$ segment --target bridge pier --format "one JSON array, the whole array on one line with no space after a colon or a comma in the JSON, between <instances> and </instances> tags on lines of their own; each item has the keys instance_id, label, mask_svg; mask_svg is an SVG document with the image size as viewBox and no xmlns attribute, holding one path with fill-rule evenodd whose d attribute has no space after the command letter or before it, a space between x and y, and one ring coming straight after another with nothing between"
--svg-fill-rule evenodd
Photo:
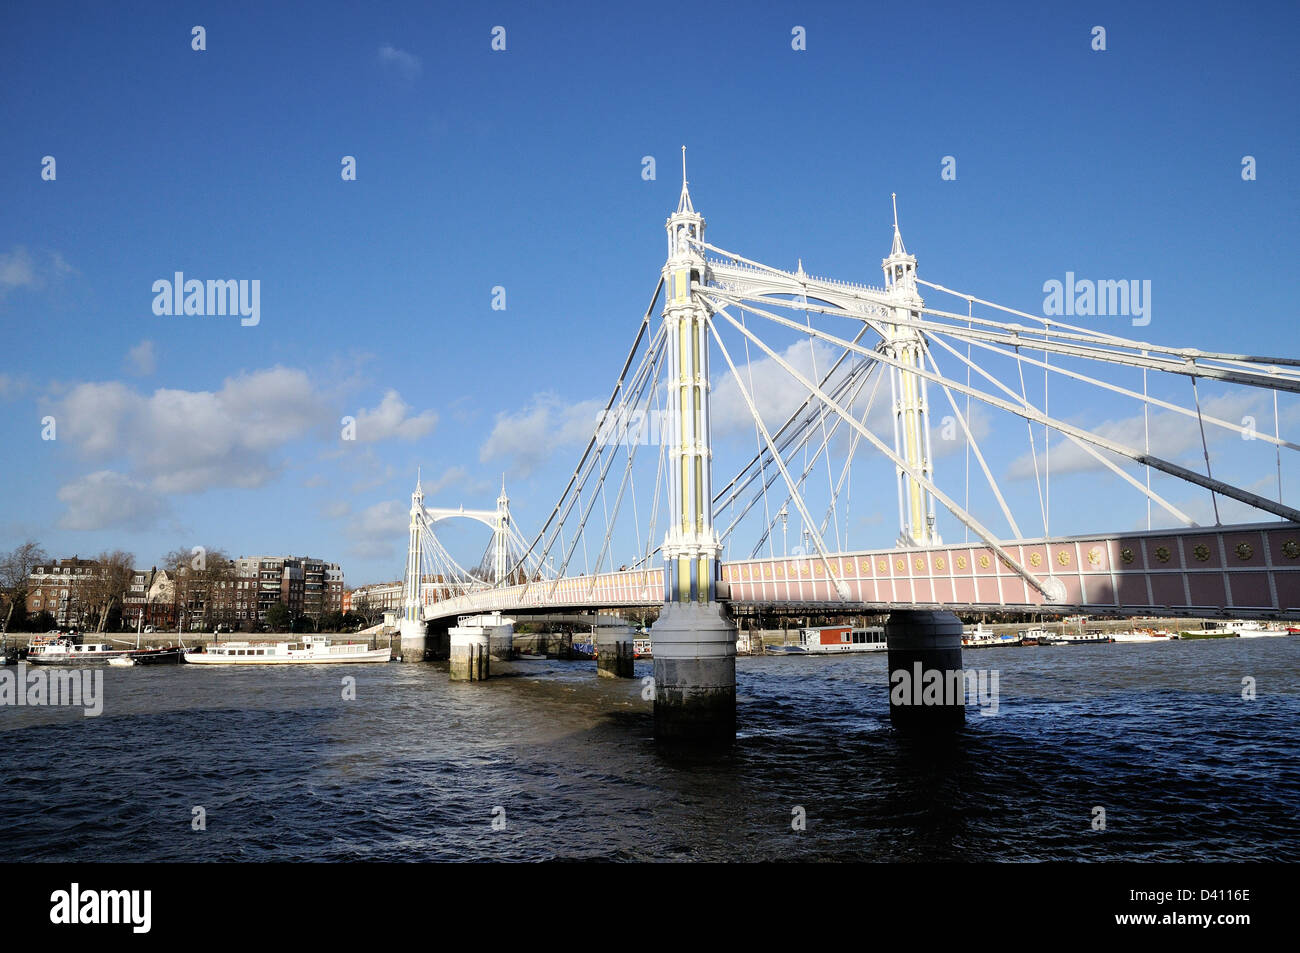
<instances>
[{"instance_id":1,"label":"bridge pier","mask_svg":"<svg viewBox=\"0 0 1300 953\"><path fill-rule=\"evenodd\" d=\"M901 734L913 736L937 735L959 730L964 724L964 686L961 649L962 623L952 612L944 610L893 610L885 626L890 684L890 712L892 727Z\"/></svg>"},{"instance_id":2,"label":"bridge pier","mask_svg":"<svg viewBox=\"0 0 1300 953\"><path fill-rule=\"evenodd\" d=\"M428 649L427 626L423 620L417 619L401 619L400 624L400 637L401 655L404 660L416 662L424 660Z\"/></svg>"},{"instance_id":3,"label":"bridge pier","mask_svg":"<svg viewBox=\"0 0 1300 953\"><path fill-rule=\"evenodd\" d=\"M451 680L479 681L487 679L490 673L489 634L478 626L457 627L450 629L450 666L449 675Z\"/></svg>"},{"instance_id":4,"label":"bridge pier","mask_svg":"<svg viewBox=\"0 0 1300 953\"><path fill-rule=\"evenodd\" d=\"M631 626L621 625L596 626L595 643L597 655L597 671L599 676L633 678L634 644L635 631Z\"/></svg>"},{"instance_id":5,"label":"bridge pier","mask_svg":"<svg viewBox=\"0 0 1300 953\"><path fill-rule=\"evenodd\" d=\"M735 659L736 627L718 603L667 603L653 627L655 705L654 718L656 740L729 744L734 741L736 720Z\"/></svg>"},{"instance_id":6,"label":"bridge pier","mask_svg":"<svg viewBox=\"0 0 1300 953\"><path fill-rule=\"evenodd\" d=\"M498 613L462 619L459 624L449 630L450 644L450 679L455 680L479 681L487 679L490 674L490 658L507 659L512 650L513 634L513 621L502 619Z\"/></svg>"}]
</instances>

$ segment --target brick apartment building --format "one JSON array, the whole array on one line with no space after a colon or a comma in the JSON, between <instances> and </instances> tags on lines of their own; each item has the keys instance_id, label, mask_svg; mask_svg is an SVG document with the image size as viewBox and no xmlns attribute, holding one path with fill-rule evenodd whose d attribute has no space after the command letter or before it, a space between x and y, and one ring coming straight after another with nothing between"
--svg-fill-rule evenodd
<instances>
[{"instance_id":1,"label":"brick apartment building","mask_svg":"<svg viewBox=\"0 0 1300 953\"><path fill-rule=\"evenodd\" d=\"M75 557L68 559L61 559L45 565L34 567L28 577L27 612L32 615L42 612L50 613L60 628L81 624L89 608L86 604L85 590L100 573L99 562Z\"/></svg>"}]
</instances>

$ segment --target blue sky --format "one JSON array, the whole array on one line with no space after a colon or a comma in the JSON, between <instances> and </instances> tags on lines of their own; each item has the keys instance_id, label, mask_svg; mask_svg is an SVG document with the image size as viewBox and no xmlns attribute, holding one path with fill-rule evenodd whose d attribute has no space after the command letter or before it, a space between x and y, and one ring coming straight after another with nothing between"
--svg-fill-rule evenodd
<instances>
[{"instance_id":1,"label":"blue sky","mask_svg":"<svg viewBox=\"0 0 1300 953\"><path fill-rule=\"evenodd\" d=\"M1295 356L1300 157L1295 118L1300 10L1283 2L1241 11L1218 4L916 4L899 13L861 4L653 5L474 5L63 4L9 2L0 13L0 170L0 439L9 462L0 470L0 549L32 536L57 556L123 547L146 566L177 546L218 546L233 554L302 552L339 560L352 584L397 577L401 570L406 500L419 465L433 502L489 507L504 470L522 529L535 527L575 464L583 409L606 395L664 261L663 219L677 204L679 145L688 144L692 193L715 243L772 264L877 285L890 238L889 192L898 192L902 231L922 277L1038 314L1049 278L1137 278L1153 282L1151 341ZM196 278L260 280L261 321L153 314L152 282L179 271ZM1121 506L1094 474L1080 472L1054 488L1053 533L1135 527L1146 503L1128 490ZM1272 456L1231 436L1210 448L1223 477L1273 495ZM1013 475L1027 447L1023 422L989 419L984 428L996 474L1028 502L1033 485ZM897 531L887 465L882 482L864 481L857 545L889 545ZM1078 422L1122 428L1138 407L1080 393L1052 406ZM1263 408L1258 393L1202 392L1237 417ZM471 524L447 534L460 558L476 559L487 539ZM719 452L751 450L754 437L722 432ZM1208 495L1175 486L1169 493L1209 512ZM960 489L962 473L939 462L940 484ZM359 419L358 440L339 440L342 416ZM1127 319L1109 317L1094 326L1133 335ZM340 160L356 157L357 181L341 180ZM1093 26L1107 28L1107 50L1090 49ZM506 27L506 51L490 50L493 26ZM1256 157L1258 180L1242 181L1244 155ZM206 51L191 50L193 25L206 28ZM792 27L806 28L807 50L791 50ZM506 288L506 311L491 310L492 287ZM941 158L956 158L956 180L940 179ZM45 415L57 419L57 440L40 439ZM41 179L45 155L55 156L57 179ZM645 155L656 157L657 178L641 178ZM1282 398L1284 431L1297 402Z\"/></svg>"}]
</instances>

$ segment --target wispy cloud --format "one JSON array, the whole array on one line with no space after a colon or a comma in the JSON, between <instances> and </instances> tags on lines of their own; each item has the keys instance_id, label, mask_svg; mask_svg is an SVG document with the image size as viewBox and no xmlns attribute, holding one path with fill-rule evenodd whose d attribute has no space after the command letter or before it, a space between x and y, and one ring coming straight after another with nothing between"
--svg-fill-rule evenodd
<instances>
[{"instance_id":1,"label":"wispy cloud","mask_svg":"<svg viewBox=\"0 0 1300 953\"><path fill-rule=\"evenodd\" d=\"M362 410L356 417L356 437L358 442L369 443L394 438L406 440L414 440L427 435L435 428L438 422L438 414L431 409L414 416L410 415L412 408L402 400L397 391L389 389L378 406L369 410Z\"/></svg>"},{"instance_id":2,"label":"wispy cloud","mask_svg":"<svg viewBox=\"0 0 1300 953\"><path fill-rule=\"evenodd\" d=\"M595 431L599 413L604 403L594 399L568 404L553 393L535 395L529 407L517 412L498 413L492 430L480 449L479 456L481 462L506 461L508 472L519 478L526 477L549 458L553 451L585 442Z\"/></svg>"},{"instance_id":3,"label":"wispy cloud","mask_svg":"<svg viewBox=\"0 0 1300 953\"><path fill-rule=\"evenodd\" d=\"M407 80L412 80L419 76L422 70L421 60L413 54L384 43L378 50L378 59L383 67L394 71Z\"/></svg>"},{"instance_id":4,"label":"wispy cloud","mask_svg":"<svg viewBox=\"0 0 1300 953\"><path fill-rule=\"evenodd\" d=\"M59 252L43 252L34 255L23 246L13 246L9 252L0 252L0 302L15 289L29 289L38 290L75 271Z\"/></svg>"},{"instance_id":5,"label":"wispy cloud","mask_svg":"<svg viewBox=\"0 0 1300 953\"><path fill-rule=\"evenodd\" d=\"M117 471L101 470L90 474L60 488L56 497L68 507L59 521L60 528L72 530L98 530L107 528L124 527L137 531L153 527L168 509L164 500L143 483Z\"/></svg>"},{"instance_id":6,"label":"wispy cloud","mask_svg":"<svg viewBox=\"0 0 1300 953\"><path fill-rule=\"evenodd\" d=\"M143 340L128 351L126 362L128 371L137 376L150 376L156 371L157 361L154 345L151 340Z\"/></svg>"}]
</instances>

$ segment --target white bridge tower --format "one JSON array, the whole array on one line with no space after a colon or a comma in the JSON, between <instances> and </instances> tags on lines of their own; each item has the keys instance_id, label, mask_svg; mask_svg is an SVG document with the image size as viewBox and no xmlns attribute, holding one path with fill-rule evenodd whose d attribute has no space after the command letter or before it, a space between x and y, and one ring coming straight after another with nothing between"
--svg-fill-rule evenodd
<instances>
[{"instance_id":1,"label":"white bridge tower","mask_svg":"<svg viewBox=\"0 0 1300 953\"><path fill-rule=\"evenodd\" d=\"M933 480L933 461L930 438L928 397L925 379L892 364L889 370L893 404L895 452L928 480ZM929 546L942 543L935 522L934 497L924 486L900 467L896 467L900 524L899 547ZM920 320L923 301L916 289L916 257L907 253L898 227L896 201L894 196L893 242L890 255L882 261L886 290L894 301L892 320L904 322ZM897 324L885 325L886 338L881 347L883 351L906 367L924 369L926 345L918 329Z\"/></svg>"}]
</instances>

